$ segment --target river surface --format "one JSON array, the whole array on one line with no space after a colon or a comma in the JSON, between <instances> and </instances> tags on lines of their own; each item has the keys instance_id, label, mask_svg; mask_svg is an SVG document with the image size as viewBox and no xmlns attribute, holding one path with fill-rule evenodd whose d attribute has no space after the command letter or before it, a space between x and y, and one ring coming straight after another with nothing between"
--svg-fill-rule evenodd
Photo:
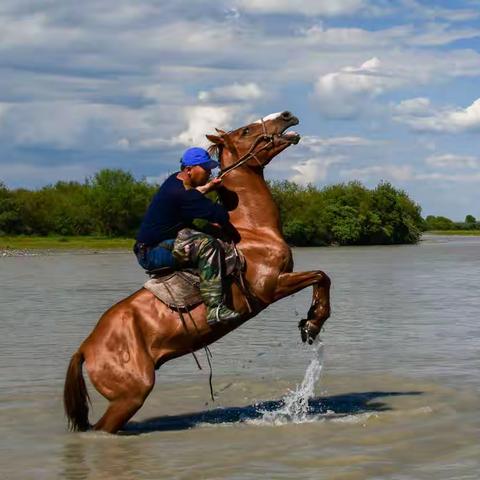
<instances>
[{"instance_id":1,"label":"river surface","mask_svg":"<svg viewBox=\"0 0 480 480\"><path fill-rule=\"evenodd\" d=\"M301 344L296 324L307 312L312 291L308 289L280 302L212 346L216 403L209 399L208 370L204 354L198 354L204 370L199 371L191 355L171 362L158 370L156 387L122 435L67 432L61 401L65 369L72 354L106 308L138 288L145 279L130 253L66 254L0 258L0 478L5 479L271 479L449 479L480 479L480 237L427 237L419 245L386 247L295 248L295 270L321 268L332 277L332 316L321 335L323 343L310 346ZM102 413L106 402L89 386L93 404L90 414L91 422Z\"/></svg>"}]
</instances>

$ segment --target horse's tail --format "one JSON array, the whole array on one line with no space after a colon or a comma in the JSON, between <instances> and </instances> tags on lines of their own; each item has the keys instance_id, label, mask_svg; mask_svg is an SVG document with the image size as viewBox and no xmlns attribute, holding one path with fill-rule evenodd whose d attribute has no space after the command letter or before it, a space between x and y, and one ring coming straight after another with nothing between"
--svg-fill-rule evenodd
<instances>
[{"instance_id":1,"label":"horse's tail","mask_svg":"<svg viewBox=\"0 0 480 480\"><path fill-rule=\"evenodd\" d=\"M88 414L89 408L88 404L90 401L82 373L82 365L84 361L84 357L82 351L77 351L72 357L68 367L64 389L64 406L66 415L68 419L68 425L70 430L77 431L85 431L89 429Z\"/></svg>"}]
</instances>

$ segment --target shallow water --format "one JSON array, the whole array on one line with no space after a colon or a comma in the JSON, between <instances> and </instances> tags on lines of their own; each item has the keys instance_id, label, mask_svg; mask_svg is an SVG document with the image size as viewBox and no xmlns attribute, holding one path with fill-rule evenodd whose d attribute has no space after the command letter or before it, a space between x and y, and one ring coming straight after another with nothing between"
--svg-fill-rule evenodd
<instances>
[{"instance_id":1,"label":"shallow water","mask_svg":"<svg viewBox=\"0 0 480 480\"><path fill-rule=\"evenodd\" d=\"M480 271L480 238L429 237L418 246L295 249L296 270L322 268L333 277L333 313L322 334L323 347L302 345L296 326L309 307L311 291L306 290L275 305L216 344L212 345L216 402L210 402L205 357L199 354L204 370L198 371L191 355L171 362L157 372L157 386L122 436L93 433L67 433L61 403L64 374L69 358L108 306L138 287L144 279L131 254L121 253L0 258L0 462L2 479L148 479L152 478L311 479L479 479L480 462L480 333L478 283ZM89 387L93 400L92 420L100 415L106 403ZM304 378L310 365L310 377Z\"/></svg>"}]
</instances>

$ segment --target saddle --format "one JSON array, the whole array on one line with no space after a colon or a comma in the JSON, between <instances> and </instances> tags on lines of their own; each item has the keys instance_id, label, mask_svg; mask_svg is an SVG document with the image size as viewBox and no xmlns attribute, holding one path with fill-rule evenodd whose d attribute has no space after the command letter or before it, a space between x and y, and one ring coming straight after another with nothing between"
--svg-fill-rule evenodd
<instances>
[{"instance_id":1,"label":"saddle","mask_svg":"<svg viewBox=\"0 0 480 480\"><path fill-rule=\"evenodd\" d=\"M198 270L189 268L178 270L168 267L164 267L146 272L150 277L143 286L170 308L176 310L189 310L203 302L199 289L200 281ZM219 240L224 251L224 278L237 279L243 284L242 274L245 268L245 260L243 256L236 248L234 244L224 242Z\"/></svg>"}]
</instances>

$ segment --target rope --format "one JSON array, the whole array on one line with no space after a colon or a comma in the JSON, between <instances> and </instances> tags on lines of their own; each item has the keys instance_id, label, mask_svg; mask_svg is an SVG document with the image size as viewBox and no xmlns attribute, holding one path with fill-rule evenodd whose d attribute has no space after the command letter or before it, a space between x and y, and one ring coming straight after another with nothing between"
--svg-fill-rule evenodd
<instances>
[{"instance_id":1,"label":"rope","mask_svg":"<svg viewBox=\"0 0 480 480\"><path fill-rule=\"evenodd\" d=\"M213 358L213 356L207 344L203 346L206 356L209 367L209 385L211 398L214 403L215 401L213 387L213 371L211 362L211 358ZM191 314L190 310L187 310L187 314L189 315L190 319L196 330L200 336L200 332Z\"/></svg>"},{"instance_id":2,"label":"rope","mask_svg":"<svg viewBox=\"0 0 480 480\"><path fill-rule=\"evenodd\" d=\"M172 300L172 303L176 308L178 312L183 326L186 332L189 333L189 331L185 321L185 319L181 310L181 309L176 302L176 301L167 283L165 281L164 285ZM190 352L192 355L200 371L202 369L201 365L194 351L192 349ZM187 310L189 314L191 313ZM191 314L190 317L191 319Z\"/></svg>"},{"instance_id":3,"label":"rope","mask_svg":"<svg viewBox=\"0 0 480 480\"><path fill-rule=\"evenodd\" d=\"M206 356L209 367L209 385L211 398L213 402L215 402L213 386L213 372L211 360L213 356L208 346L205 343L203 346ZM172 304L177 308L181 321L187 333L190 333L187 326L181 309L176 302L174 297L168 285L165 283L164 285L172 300ZM191 314L190 310L186 309L187 313L190 319L196 330L197 334L201 337L201 334ZM194 358L196 362L199 369L202 370L202 368L196 355L192 349L190 352Z\"/></svg>"},{"instance_id":4,"label":"rope","mask_svg":"<svg viewBox=\"0 0 480 480\"><path fill-rule=\"evenodd\" d=\"M274 145L274 135L268 135L265 124L262 118L263 134L259 135L254 142L250 148L249 151L233 164L220 171L220 174L216 177L220 179L230 172L246 163L246 162L252 158L256 160L260 167L264 168L264 165L260 162L256 156L257 155L264 150L270 147L270 145ZM266 140L268 142L256 152L253 152L256 147L262 140Z\"/></svg>"}]
</instances>

